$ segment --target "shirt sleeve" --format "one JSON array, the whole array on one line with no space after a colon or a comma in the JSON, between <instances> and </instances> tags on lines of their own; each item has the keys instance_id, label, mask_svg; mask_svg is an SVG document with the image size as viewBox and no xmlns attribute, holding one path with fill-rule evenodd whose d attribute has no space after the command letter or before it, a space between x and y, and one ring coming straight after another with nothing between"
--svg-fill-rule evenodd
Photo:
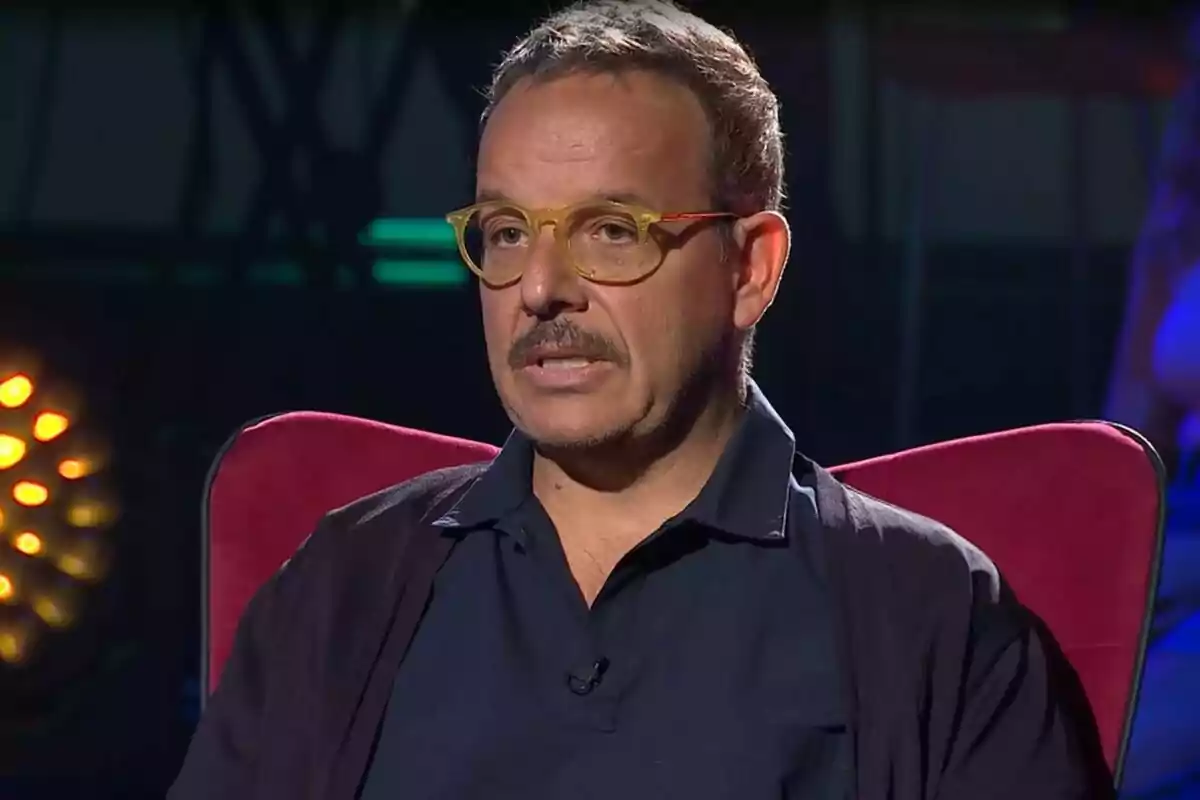
<instances>
[{"instance_id":1,"label":"shirt sleeve","mask_svg":"<svg viewBox=\"0 0 1200 800\"><path fill-rule=\"evenodd\" d=\"M1042 623L1017 603L1005 587L998 598L978 603L973 610L960 705L937 794L938 800L1011 800L1102 800L1116 796L1081 684Z\"/></svg>"}]
</instances>

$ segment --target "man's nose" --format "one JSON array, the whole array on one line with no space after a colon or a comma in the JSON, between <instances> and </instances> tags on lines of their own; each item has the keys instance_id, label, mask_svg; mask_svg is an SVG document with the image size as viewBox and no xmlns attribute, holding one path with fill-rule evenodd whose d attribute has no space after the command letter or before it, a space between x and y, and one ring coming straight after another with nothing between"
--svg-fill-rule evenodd
<instances>
[{"instance_id":1,"label":"man's nose","mask_svg":"<svg viewBox=\"0 0 1200 800\"><path fill-rule=\"evenodd\" d=\"M557 241L554 226L547 225L542 228L533 243L520 283L521 296L523 307L530 316L541 318L551 318L565 311L580 310L586 305L586 294L583 290L583 280L571 264L569 251Z\"/></svg>"}]
</instances>

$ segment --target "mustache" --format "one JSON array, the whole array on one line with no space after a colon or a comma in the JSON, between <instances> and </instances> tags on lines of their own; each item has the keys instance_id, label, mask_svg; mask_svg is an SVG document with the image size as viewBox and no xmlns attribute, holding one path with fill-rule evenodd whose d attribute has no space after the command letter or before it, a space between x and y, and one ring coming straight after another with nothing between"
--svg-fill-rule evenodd
<instances>
[{"instance_id":1,"label":"mustache","mask_svg":"<svg viewBox=\"0 0 1200 800\"><path fill-rule=\"evenodd\" d=\"M586 358L613 362L619 365L624 363L624 355L616 345L602 335L582 329L570 321L561 318L548 322L538 323L514 343L509 353L508 362L513 369L519 369L529 364L531 353L536 349L544 347L558 347L571 350Z\"/></svg>"}]
</instances>

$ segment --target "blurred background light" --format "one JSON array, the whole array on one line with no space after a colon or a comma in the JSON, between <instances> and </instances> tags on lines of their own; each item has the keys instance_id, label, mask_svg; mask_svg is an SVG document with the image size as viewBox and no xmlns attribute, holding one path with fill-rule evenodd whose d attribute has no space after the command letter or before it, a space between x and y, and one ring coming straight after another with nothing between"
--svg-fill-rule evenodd
<instances>
[{"instance_id":1,"label":"blurred background light","mask_svg":"<svg viewBox=\"0 0 1200 800\"><path fill-rule=\"evenodd\" d=\"M16 374L0 382L0 405L9 408L18 408L27 402L33 391L33 385L28 376L21 374Z\"/></svg>"},{"instance_id":2,"label":"blurred background light","mask_svg":"<svg viewBox=\"0 0 1200 800\"><path fill-rule=\"evenodd\" d=\"M46 379L37 360L0 353L0 471L4 476L5 490L0 497L0 613L0 668L26 670L38 661L38 653L47 638L38 632L71 628L84 617L87 605L87 586L103 576L111 554L105 530L116 518L117 507L104 482L104 468L110 458L105 445L81 424L83 403L72 387Z\"/></svg>"}]
</instances>

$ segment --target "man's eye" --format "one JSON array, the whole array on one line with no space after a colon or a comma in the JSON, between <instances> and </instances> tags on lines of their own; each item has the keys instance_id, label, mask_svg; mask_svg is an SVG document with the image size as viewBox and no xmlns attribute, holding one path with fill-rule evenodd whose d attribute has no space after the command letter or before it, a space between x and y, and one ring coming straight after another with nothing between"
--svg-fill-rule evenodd
<instances>
[{"instance_id":1,"label":"man's eye","mask_svg":"<svg viewBox=\"0 0 1200 800\"><path fill-rule=\"evenodd\" d=\"M621 221L605 220L596 221L591 227L590 234L592 238L604 244L629 244L637 241L638 233L636 226Z\"/></svg>"},{"instance_id":2,"label":"man's eye","mask_svg":"<svg viewBox=\"0 0 1200 800\"><path fill-rule=\"evenodd\" d=\"M522 243L525 235L523 230L514 226L497 226L490 231L487 237L489 244L500 246L517 246Z\"/></svg>"}]
</instances>

